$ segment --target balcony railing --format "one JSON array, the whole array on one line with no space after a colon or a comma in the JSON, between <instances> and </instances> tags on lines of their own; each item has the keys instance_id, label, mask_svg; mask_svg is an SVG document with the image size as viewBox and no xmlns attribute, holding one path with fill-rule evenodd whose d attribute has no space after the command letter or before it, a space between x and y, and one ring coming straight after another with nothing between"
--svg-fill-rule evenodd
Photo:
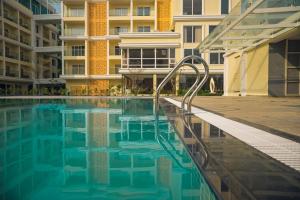
<instances>
[{"instance_id":1,"label":"balcony railing","mask_svg":"<svg viewBox=\"0 0 300 200\"><path fill-rule=\"evenodd\" d=\"M30 29L30 27L29 23L25 22L21 17L20 19L19 23L20 21L20 26L21 26L27 29Z\"/></svg>"},{"instance_id":2,"label":"balcony railing","mask_svg":"<svg viewBox=\"0 0 300 200\"><path fill-rule=\"evenodd\" d=\"M7 37L14 40L18 40L18 38L17 34L12 33L5 31L4 33L5 37Z\"/></svg>"},{"instance_id":3,"label":"balcony railing","mask_svg":"<svg viewBox=\"0 0 300 200\"><path fill-rule=\"evenodd\" d=\"M20 42L27 45L30 45L30 41L22 36L20 38Z\"/></svg>"},{"instance_id":4,"label":"balcony railing","mask_svg":"<svg viewBox=\"0 0 300 200\"><path fill-rule=\"evenodd\" d=\"M128 8L118 8L110 10L110 16L129 16Z\"/></svg>"},{"instance_id":5,"label":"balcony railing","mask_svg":"<svg viewBox=\"0 0 300 200\"><path fill-rule=\"evenodd\" d=\"M65 35L68 36L80 36L84 35L84 30L85 32L84 28L79 28L77 29L65 29Z\"/></svg>"},{"instance_id":6,"label":"balcony railing","mask_svg":"<svg viewBox=\"0 0 300 200\"><path fill-rule=\"evenodd\" d=\"M72 49L74 50L70 49L66 49L64 52L64 55L67 56L85 56L85 50L83 49Z\"/></svg>"},{"instance_id":7,"label":"balcony railing","mask_svg":"<svg viewBox=\"0 0 300 200\"><path fill-rule=\"evenodd\" d=\"M128 28L126 27L117 27L112 30L110 32L111 35L119 35L119 34L124 32L128 32Z\"/></svg>"},{"instance_id":8,"label":"balcony railing","mask_svg":"<svg viewBox=\"0 0 300 200\"><path fill-rule=\"evenodd\" d=\"M30 61L29 56L25 55L22 55L21 53L20 59L21 61L28 62Z\"/></svg>"},{"instance_id":9,"label":"balcony railing","mask_svg":"<svg viewBox=\"0 0 300 200\"><path fill-rule=\"evenodd\" d=\"M72 8L68 9L66 13L66 17L84 17L84 8Z\"/></svg>"},{"instance_id":10,"label":"balcony railing","mask_svg":"<svg viewBox=\"0 0 300 200\"><path fill-rule=\"evenodd\" d=\"M7 58L18 59L18 54L13 52L6 52L6 56Z\"/></svg>"},{"instance_id":11,"label":"balcony railing","mask_svg":"<svg viewBox=\"0 0 300 200\"><path fill-rule=\"evenodd\" d=\"M5 18L15 23L18 23L18 20L16 16L13 16L13 15L6 12L4 12L4 18Z\"/></svg>"},{"instance_id":12,"label":"balcony railing","mask_svg":"<svg viewBox=\"0 0 300 200\"><path fill-rule=\"evenodd\" d=\"M14 67L11 66L7 66L6 72L5 75L9 77L19 77L19 74L17 70L14 70L10 69Z\"/></svg>"}]
</instances>

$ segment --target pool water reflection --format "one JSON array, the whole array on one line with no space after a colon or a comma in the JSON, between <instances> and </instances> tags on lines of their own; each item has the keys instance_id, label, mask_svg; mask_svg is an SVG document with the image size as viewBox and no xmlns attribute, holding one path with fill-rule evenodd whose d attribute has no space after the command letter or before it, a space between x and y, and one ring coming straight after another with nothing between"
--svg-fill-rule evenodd
<instances>
[{"instance_id":1,"label":"pool water reflection","mask_svg":"<svg viewBox=\"0 0 300 200\"><path fill-rule=\"evenodd\" d=\"M217 199L196 166L192 161L173 128L165 116L161 115L157 124L153 115L153 100L121 99L99 100L69 100L29 100L25 101L9 100L1 103L0 115L0 199L18 199L200 199L211 200ZM158 126L159 134L169 143L162 145L157 139L156 124Z\"/></svg>"}]
</instances>

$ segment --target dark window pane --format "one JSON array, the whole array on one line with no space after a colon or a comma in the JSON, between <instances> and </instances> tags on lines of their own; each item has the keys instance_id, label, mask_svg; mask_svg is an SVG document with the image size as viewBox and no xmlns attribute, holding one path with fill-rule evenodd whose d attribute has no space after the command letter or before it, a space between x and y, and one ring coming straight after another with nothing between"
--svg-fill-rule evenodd
<instances>
[{"instance_id":1,"label":"dark window pane","mask_svg":"<svg viewBox=\"0 0 300 200\"><path fill-rule=\"evenodd\" d=\"M299 82L290 82L288 83L287 84L287 93L290 94L298 94L299 92Z\"/></svg>"},{"instance_id":2,"label":"dark window pane","mask_svg":"<svg viewBox=\"0 0 300 200\"><path fill-rule=\"evenodd\" d=\"M299 67L300 69L300 54L288 54L288 66L290 66Z\"/></svg>"},{"instance_id":3,"label":"dark window pane","mask_svg":"<svg viewBox=\"0 0 300 200\"><path fill-rule=\"evenodd\" d=\"M156 57L159 58L168 58L168 49L157 49L156 52Z\"/></svg>"},{"instance_id":4,"label":"dark window pane","mask_svg":"<svg viewBox=\"0 0 300 200\"><path fill-rule=\"evenodd\" d=\"M183 15L192 15L192 0L183 0Z\"/></svg>"},{"instance_id":5,"label":"dark window pane","mask_svg":"<svg viewBox=\"0 0 300 200\"><path fill-rule=\"evenodd\" d=\"M289 40L288 43L288 52L300 52L300 40Z\"/></svg>"},{"instance_id":6,"label":"dark window pane","mask_svg":"<svg viewBox=\"0 0 300 200\"><path fill-rule=\"evenodd\" d=\"M197 56L201 57L201 55L199 51L199 49L194 49L193 52L195 56ZM198 59L193 59L194 64L201 64L201 61Z\"/></svg>"},{"instance_id":7,"label":"dark window pane","mask_svg":"<svg viewBox=\"0 0 300 200\"><path fill-rule=\"evenodd\" d=\"M210 25L209 28L209 33L210 33L218 26L212 25Z\"/></svg>"},{"instance_id":8,"label":"dark window pane","mask_svg":"<svg viewBox=\"0 0 300 200\"><path fill-rule=\"evenodd\" d=\"M201 15L202 13L202 0L194 0L193 9L193 15Z\"/></svg>"},{"instance_id":9,"label":"dark window pane","mask_svg":"<svg viewBox=\"0 0 300 200\"><path fill-rule=\"evenodd\" d=\"M220 64L224 64L224 57L223 57L225 53L220 53Z\"/></svg>"},{"instance_id":10,"label":"dark window pane","mask_svg":"<svg viewBox=\"0 0 300 200\"><path fill-rule=\"evenodd\" d=\"M168 63L168 59L157 59L156 62L158 65L164 64L165 65L166 64L167 65Z\"/></svg>"},{"instance_id":11,"label":"dark window pane","mask_svg":"<svg viewBox=\"0 0 300 200\"><path fill-rule=\"evenodd\" d=\"M218 62L219 58L218 59L219 55L218 53L210 53L210 64L219 64L219 60Z\"/></svg>"},{"instance_id":12,"label":"dark window pane","mask_svg":"<svg viewBox=\"0 0 300 200\"><path fill-rule=\"evenodd\" d=\"M141 64L141 60L139 59L130 59L129 62L130 65L140 65Z\"/></svg>"},{"instance_id":13,"label":"dark window pane","mask_svg":"<svg viewBox=\"0 0 300 200\"><path fill-rule=\"evenodd\" d=\"M229 6L229 4L228 0L221 0L221 14L228 14Z\"/></svg>"},{"instance_id":14,"label":"dark window pane","mask_svg":"<svg viewBox=\"0 0 300 200\"><path fill-rule=\"evenodd\" d=\"M184 29L184 42L187 43L191 43L193 42L193 38L192 38L193 36L193 32L192 34L193 30L193 27L191 26L185 26Z\"/></svg>"},{"instance_id":15,"label":"dark window pane","mask_svg":"<svg viewBox=\"0 0 300 200\"><path fill-rule=\"evenodd\" d=\"M298 81L300 80L299 77L300 73L300 69L295 68L291 68L287 70L287 80L290 81Z\"/></svg>"},{"instance_id":16,"label":"dark window pane","mask_svg":"<svg viewBox=\"0 0 300 200\"><path fill-rule=\"evenodd\" d=\"M143 58L154 58L155 57L154 50L155 49L143 49Z\"/></svg>"},{"instance_id":17,"label":"dark window pane","mask_svg":"<svg viewBox=\"0 0 300 200\"><path fill-rule=\"evenodd\" d=\"M156 59L144 59L143 61L143 67L146 67L144 65L153 65L154 68L155 60Z\"/></svg>"},{"instance_id":18,"label":"dark window pane","mask_svg":"<svg viewBox=\"0 0 300 200\"><path fill-rule=\"evenodd\" d=\"M140 58L141 56L141 49L130 49L129 52L129 57L132 58Z\"/></svg>"},{"instance_id":19,"label":"dark window pane","mask_svg":"<svg viewBox=\"0 0 300 200\"><path fill-rule=\"evenodd\" d=\"M191 49L184 49L184 57L189 56L193 54L193 50ZM192 63L192 60L189 60L184 63Z\"/></svg>"},{"instance_id":20,"label":"dark window pane","mask_svg":"<svg viewBox=\"0 0 300 200\"><path fill-rule=\"evenodd\" d=\"M170 58L175 58L175 50L176 49L172 48L170 50Z\"/></svg>"}]
</instances>

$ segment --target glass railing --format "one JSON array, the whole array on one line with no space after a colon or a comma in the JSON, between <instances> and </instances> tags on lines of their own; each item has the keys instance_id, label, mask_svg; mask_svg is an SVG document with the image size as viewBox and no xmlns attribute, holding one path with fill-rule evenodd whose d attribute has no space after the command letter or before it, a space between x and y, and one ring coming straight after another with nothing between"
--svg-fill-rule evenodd
<instances>
[{"instance_id":1,"label":"glass railing","mask_svg":"<svg viewBox=\"0 0 300 200\"><path fill-rule=\"evenodd\" d=\"M84 28L75 28L73 29L65 29L65 35L68 36L79 36L82 35L80 36L84 35L84 30L85 32Z\"/></svg>"},{"instance_id":2,"label":"glass railing","mask_svg":"<svg viewBox=\"0 0 300 200\"><path fill-rule=\"evenodd\" d=\"M118 9L114 9L110 10L110 16L129 16L128 8L116 8Z\"/></svg>"},{"instance_id":3,"label":"glass railing","mask_svg":"<svg viewBox=\"0 0 300 200\"><path fill-rule=\"evenodd\" d=\"M84 17L84 8L72 8L68 9L65 16L68 17Z\"/></svg>"}]
</instances>

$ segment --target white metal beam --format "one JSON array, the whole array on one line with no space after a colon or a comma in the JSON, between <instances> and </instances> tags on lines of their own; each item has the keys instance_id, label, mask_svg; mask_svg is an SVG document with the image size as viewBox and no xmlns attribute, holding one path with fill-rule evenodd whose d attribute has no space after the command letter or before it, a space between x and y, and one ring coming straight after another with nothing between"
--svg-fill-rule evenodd
<instances>
[{"instance_id":1,"label":"white metal beam","mask_svg":"<svg viewBox=\"0 0 300 200\"><path fill-rule=\"evenodd\" d=\"M278 13L291 12L295 12L300 11L300 6L296 6L294 7L286 7L270 8L259 8L253 11L254 14L259 14L274 13Z\"/></svg>"},{"instance_id":2,"label":"white metal beam","mask_svg":"<svg viewBox=\"0 0 300 200\"><path fill-rule=\"evenodd\" d=\"M267 29L284 28L290 28L299 26L299 23L280 23L278 24L268 24L252 25L242 25L234 27L233 30L247 30L251 29L249 30L258 29Z\"/></svg>"}]
</instances>

